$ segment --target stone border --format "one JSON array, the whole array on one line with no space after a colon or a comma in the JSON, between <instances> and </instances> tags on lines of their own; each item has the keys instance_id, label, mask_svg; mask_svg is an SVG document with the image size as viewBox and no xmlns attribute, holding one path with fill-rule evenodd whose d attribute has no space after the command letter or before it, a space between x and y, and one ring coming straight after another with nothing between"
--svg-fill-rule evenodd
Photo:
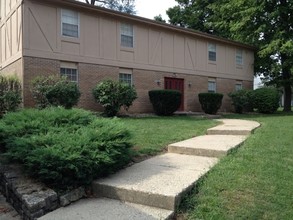
<instances>
[{"instance_id":1,"label":"stone border","mask_svg":"<svg viewBox=\"0 0 293 220\"><path fill-rule=\"evenodd\" d=\"M85 197L85 190L83 186L70 192L64 195L59 196L55 191L47 187L41 183L31 179L24 175L21 166L13 165L0 165L0 190L5 197L7 202L9 202L24 220L33 220L44 215L49 212L53 211L61 206L65 206L84 197Z\"/></svg>"}]
</instances>

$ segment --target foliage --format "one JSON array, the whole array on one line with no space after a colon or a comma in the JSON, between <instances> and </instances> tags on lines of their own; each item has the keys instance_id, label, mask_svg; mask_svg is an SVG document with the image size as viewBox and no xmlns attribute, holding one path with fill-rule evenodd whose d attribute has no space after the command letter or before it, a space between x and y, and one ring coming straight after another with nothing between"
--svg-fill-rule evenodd
<instances>
[{"instance_id":1,"label":"foliage","mask_svg":"<svg viewBox=\"0 0 293 220\"><path fill-rule=\"evenodd\" d=\"M46 97L49 103L53 106L62 106L69 110L71 108L77 104L81 95L77 83L63 79L59 81L56 84L48 90L46 94Z\"/></svg>"},{"instance_id":2,"label":"foliage","mask_svg":"<svg viewBox=\"0 0 293 220\"><path fill-rule=\"evenodd\" d=\"M71 82L66 79L66 77L61 77L58 75L53 75L49 76L40 76L33 79L31 85L31 89L37 108L42 109L51 106L62 106L66 108L71 108L78 103L81 94L77 85L75 82Z\"/></svg>"},{"instance_id":3,"label":"foliage","mask_svg":"<svg viewBox=\"0 0 293 220\"><path fill-rule=\"evenodd\" d=\"M206 114L216 114L219 109L220 108L222 104L223 94L217 93L200 93L199 95L198 93L199 101L203 110Z\"/></svg>"},{"instance_id":4,"label":"foliage","mask_svg":"<svg viewBox=\"0 0 293 220\"><path fill-rule=\"evenodd\" d=\"M278 114L270 115L253 115L237 115L229 116L229 118L239 118L259 121L262 125L245 142L242 146L220 161L198 184L196 189L188 196L180 207L180 211L186 217L183 219L291 219L293 215L292 202L293 194L292 187L293 171L292 173L293 161L293 153L292 148L293 138L292 134L293 124L293 115Z\"/></svg>"},{"instance_id":5,"label":"foliage","mask_svg":"<svg viewBox=\"0 0 293 220\"><path fill-rule=\"evenodd\" d=\"M149 92L149 97L154 109L155 113L158 115L167 116L171 115L180 107L181 101L181 92L180 92L176 90L152 90L150 91Z\"/></svg>"},{"instance_id":6,"label":"foliage","mask_svg":"<svg viewBox=\"0 0 293 220\"><path fill-rule=\"evenodd\" d=\"M279 92L275 89L274 88L264 87L265 88L260 88L253 91L253 95L252 97L254 109L255 107L259 112L264 113L272 113L276 112L279 106L280 96Z\"/></svg>"},{"instance_id":7,"label":"foliage","mask_svg":"<svg viewBox=\"0 0 293 220\"><path fill-rule=\"evenodd\" d=\"M234 106L235 110L236 113L240 113L240 115L244 111L248 112L253 110L253 106L251 97L253 91L249 90L240 90L229 93L229 97L231 97L232 101L232 105Z\"/></svg>"},{"instance_id":8,"label":"foliage","mask_svg":"<svg viewBox=\"0 0 293 220\"><path fill-rule=\"evenodd\" d=\"M0 75L0 117L7 112L11 111L15 111L19 106L22 100L21 93L21 85L19 81L16 77L5 77Z\"/></svg>"},{"instance_id":9,"label":"foliage","mask_svg":"<svg viewBox=\"0 0 293 220\"><path fill-rule=\"evenodd\" d=\"M104 108L104 114L109 117L116 116L122 106L127 110L132 105L133 101L137 98L137 94L135 88L124 83L110 80L104 80L97 84L97 85L93 90L93 95L97 102L99 102Z\"/></svg>"},{"instance_id":10,"label":"foliage","mask_svg":"<svg viewBox=\"0 0 293 220\"><path fill-rule=\"evenodd\" d=\"M244 43L252 44L258 48L254 65L256 74L263 74L270 85L274 85L283 88L285 97L284 104L284 111L291 111L291 102L293 79L293 43L292 39L293 31L293 2L288 0L275 1L269 0L211 0L199 0L195 1L187 0L176 0L180 5L168 10L168 14L172 23L214 34Z\"/></svg>"},{"instance_id":11,"label":"foliage","mask_svg":"<svg viewBox=\"0 0 293 220\"><path fill-rule=\"evenodd\" d=\"M130 14L135 14L135 0L85 0L85 1L87 4L96 5L108 8L114 10L127 13Z\"/></svg>"},{"instance_id":12,"label":"foliage","mask_svg":"<svg viewBox=\"0 0 293 220\"><path fill-rule=\"evenodd\" d=\"M5 147L6 155L9 160L18 162L24 165L27 172L47 184L54 187L61 189L67 188L67 186L77 186L90 183L95 178L109 174L122 167L129 162L130 158L129 148L132 146L129 141L130 135L126 128L119 121L119 119L109 119L97 118L91 113L87 111L79 109L75 109L67 110L63 108L47 108L42 110L28 109L13 113L6 114L0 122L0 143L2 147Z\"/></svg>"},{"instance_id":13,"label":"foliage","mask_svg":"<svg viewBox=\"0 0 293 220\"><path fill-rule=\"evenodd\" d=\"M216 1L214 0L198 0L194 1L188 0L174 0L179 4L169 9L166 12L169 18L169 21L171 24L192 29L209 33L211 33L212 30L208 27L206 23L207 23L206 20L212 12L210 8L208 6L212 3Z\"/></svg>"},{"instance_id":14,"label":"foliage","mask_svg":"<svg viewBox=\"0 0 293 220\"><path fill-rule=\"evenodd\" d=\"M154 20L159 22L166 23L166 22L165 18L164 20L161 14L160 14L156 16L155 15Z\"/></svg>"}]
</instances>

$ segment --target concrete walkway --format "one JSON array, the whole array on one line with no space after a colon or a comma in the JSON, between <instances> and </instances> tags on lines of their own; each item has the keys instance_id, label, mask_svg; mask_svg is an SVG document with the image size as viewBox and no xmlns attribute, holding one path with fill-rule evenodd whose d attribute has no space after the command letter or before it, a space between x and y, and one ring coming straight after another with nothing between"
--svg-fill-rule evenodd
<instances>
[{"instance_id":1,"label":"concrete walkway","mask_svg":"<svg viewBox=\"0 0 293 220\"><path fill-rule=\"evenodd\" d=\"M207 131L208 135L200 136L176 143L172 144L168 146L168 153L154 157L139 163L133 165L107 178L97 180L93 182L92 187L96 198L81 200L67 207L58 209L40 218L42 220L78 220L82 219L93 220L108 220L112 219L123 220L130 219L135 220L148 219L168 219L172 217L182 198L195 185L199 178L209 171L219 160L219 158L224 156L232 149L241 145L254 129L260 126L259 123L252 121L228 119L220 119L221 124Z\"/></svg>"}]
</instances>

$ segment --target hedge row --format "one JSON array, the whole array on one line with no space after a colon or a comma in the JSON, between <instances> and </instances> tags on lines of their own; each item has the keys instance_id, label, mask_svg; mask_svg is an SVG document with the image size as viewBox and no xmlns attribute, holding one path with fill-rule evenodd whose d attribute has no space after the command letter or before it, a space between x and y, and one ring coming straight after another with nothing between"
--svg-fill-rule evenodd
<instances>
[{"instance_id":1,"label":"hedge row","mask_svg":"<svg viewBox=\"0 0 293 220\"><path fill-rule=\"evenodd\" d=\"M240 113L244 111L250 112L254 109L261 113L273 113L278 110L280 99L280 94L277 89L273 88L265 87L264 88L260 88L255 90L244 90L236 91L232 93L229 94L232 100L232 104L234 105L235 111L235 112Z\"/></svg>"}]
</instances>

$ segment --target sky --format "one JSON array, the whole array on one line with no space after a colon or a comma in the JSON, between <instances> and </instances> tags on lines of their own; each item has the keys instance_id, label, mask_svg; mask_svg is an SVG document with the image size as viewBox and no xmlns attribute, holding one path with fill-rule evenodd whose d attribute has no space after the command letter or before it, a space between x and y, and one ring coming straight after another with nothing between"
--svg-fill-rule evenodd
<instances>
[{"instance_id":1,"label":"sky","mask_svg":"<svg viewBox=\"0 0 293 220\"><path fill-rule=\"evenodd\" d=\"M156 16L160 14L161 14L163 18L167 21L168 21L168 17L165 12L166 12L167 9L176 5L177 5L177 2L174 0L135 0L135 3L136 15L147 18L152 19ZM85 2L85 0L79 0L77 1Z\"/></svg>"},{"instance_id":2,"label":"sky","mask_svg":"<svg viewBox=\"0 0 293 220\"><path fill-rule=\"evenodd\" d=\"M167 9L176 5L177 5L177 2L174 0L136 0L136 7L137 15L143 17L147 18L152 19L157 15L161 14L164 19L168 21L168 17L165 12L166 12Z\"/></svg>"}]
</instances>

